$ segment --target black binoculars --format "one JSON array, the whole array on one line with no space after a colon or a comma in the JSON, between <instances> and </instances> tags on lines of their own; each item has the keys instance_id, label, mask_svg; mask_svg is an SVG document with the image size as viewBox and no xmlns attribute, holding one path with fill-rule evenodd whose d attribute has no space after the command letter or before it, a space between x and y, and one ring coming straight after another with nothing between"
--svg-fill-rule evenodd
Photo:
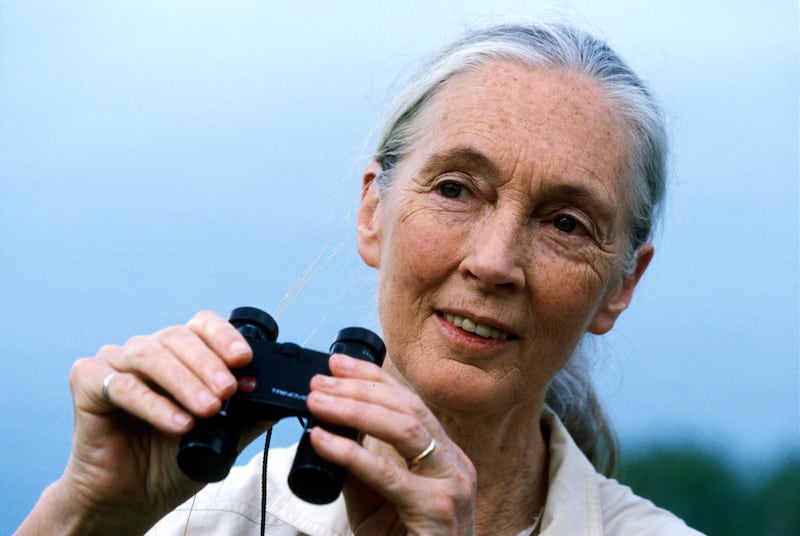
<instances>
[{"instance_id":1,"label":"black binoculars","mask_svg":"<svg viewBox=\"0 0 800 536\"><path fill-rule=\"evenodd\" d=\"M211 418L198 420L194 428L182 437L177 458L179 467L188 477L201 482L216 482L226 477L235 461L242 431L246 424L258 420L276 421L289 416L306 417L307 421L287 480L293 493L305 501L316 504L326 504L336 499L341 491L345 475L345 469L322 458L312 448L309 432L315 426L320 426L336 434L356 439L359 433L355 430L318 421L310 415L306 403L311 378L316 374L330 375L328 359L332 353L341 353L381 365L385 356L385 345L379 336L365 328L351 327L340 330L328 353L311 350L292 343L277 343L278 325L270 315L254 307L241 307L232 311L229 320L247 340L253 351L253 360L246 366L232 371L238 380L238 391L223 404L221 411Z\"/></svg>"}]
</instances>

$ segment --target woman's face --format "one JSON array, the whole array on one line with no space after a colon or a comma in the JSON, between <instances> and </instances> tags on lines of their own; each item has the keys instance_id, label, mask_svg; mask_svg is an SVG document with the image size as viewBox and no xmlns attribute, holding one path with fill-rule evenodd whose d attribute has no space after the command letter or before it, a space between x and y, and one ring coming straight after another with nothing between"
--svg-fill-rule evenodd
<instances>
[{"instance_id":1,"label":"woman's face","mask_svg":"<svg viewBox=\"0 0 800 536\"><path fill-rule=\"evenodd\" d=\"M498 62L452 79L425 111L423 133L394 170L394 179L388 190L379 196L374 181L377 165L368 167L359 221L359 250L367 263L379 269L379 312L391 366L430 404L453 411L480 412L507 411L511 404L541 404L548 382L567 361L584 332L605 333L631 298L631 293L653 250L648 245L634 277L621 277L621 263L628 233L623 177L626 160L624 125L616 118L598 84L584 77L570 72L535 70L515 63Z\"/></svg>"}]
</instances>

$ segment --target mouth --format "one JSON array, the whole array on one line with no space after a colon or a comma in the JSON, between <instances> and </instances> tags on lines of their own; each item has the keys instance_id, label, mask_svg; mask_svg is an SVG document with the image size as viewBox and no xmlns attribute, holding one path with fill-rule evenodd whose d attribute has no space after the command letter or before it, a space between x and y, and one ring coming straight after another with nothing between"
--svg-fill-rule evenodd
<instances>
[{"instance_id":1,"label":"mouth","mask_svg":"<svg viewBox=\"0 0 800 536\"><path fill-rule=\"evenodd\" d=\"M487 339L506 340L514 336L495 327L480 323L466 317L458 315L446 313L440 313L448 322L461 329Z\"/></svg>"}]
</instances>

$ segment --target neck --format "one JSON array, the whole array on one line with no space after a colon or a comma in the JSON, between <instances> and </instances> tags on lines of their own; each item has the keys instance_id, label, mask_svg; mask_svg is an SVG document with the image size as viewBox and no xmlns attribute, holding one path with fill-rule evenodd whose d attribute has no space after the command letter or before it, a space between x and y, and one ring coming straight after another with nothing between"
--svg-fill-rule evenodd
<instances>
[{"instance_id":1,"label":"neck","mask_svg":"<svg viewBox=\"0 0 800 536\"><path fill-rule=\"evenodd\" d=\"M528 407L520 407L502 415L494 415L475 417L454 416L442 411L434 411L452 440L459 445L475 466L478 474L478 493L476 499L476 534L515 534L531 525L542 510L546 500L548 480L548 449L539 424L542 402Z\"/></svg>"}]
</instances>

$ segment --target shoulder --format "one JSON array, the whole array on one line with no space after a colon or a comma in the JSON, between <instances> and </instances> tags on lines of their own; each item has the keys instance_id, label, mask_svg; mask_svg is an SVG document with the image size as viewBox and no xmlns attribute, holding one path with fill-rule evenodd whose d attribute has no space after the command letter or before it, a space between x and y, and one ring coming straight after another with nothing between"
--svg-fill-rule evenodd
<instances>
[{"instance_id":1,"label":"shoulder","mask_svg":"<svg viewBox=\"0 0 800 536\"><path fill-rule=\"evenodd\" d=\"M602 515L604 534L666 535L697 535L702 534L687 526L685 522L670 512L656 506L650 501L635 494L632 489L612 479L596 474L596 480L602 508Z\"/></svg>"},{"instance_id":2,"label":"shoulder","mask_svg":"<svg viewBox=\"0 0 800 536\"><path fill-rule=\"evenodd\" d=\"M639 535L666 536L695 535L701 534L688 527L680 518L665 510L657 507L650 501L634 494L630 488L612 479L607 478L597 472L572 439L564 426L553 412L546 410L542 418L542 426L547 431L549 450L549 484L548 495L542 520L542 535L554 534Z\"/></svg>"}]
</instances>

